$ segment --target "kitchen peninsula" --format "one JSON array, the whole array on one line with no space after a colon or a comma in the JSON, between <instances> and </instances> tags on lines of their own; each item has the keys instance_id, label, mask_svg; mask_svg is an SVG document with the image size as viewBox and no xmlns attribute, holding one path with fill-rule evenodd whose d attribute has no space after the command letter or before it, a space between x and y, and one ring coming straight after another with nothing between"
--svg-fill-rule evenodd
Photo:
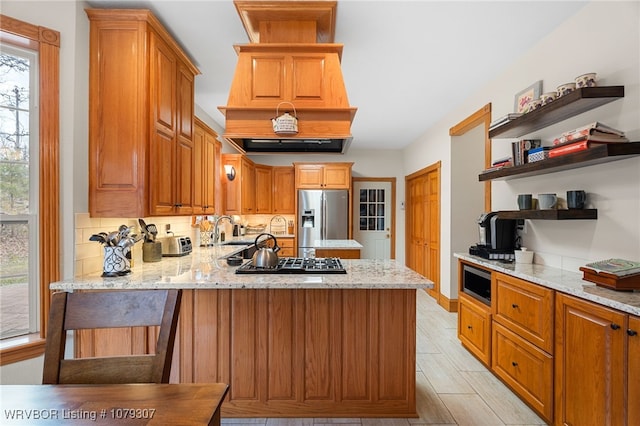
<instances>
[{"instance_id":1,"label":"kitchen peninsula","mask_svg":"<svg viewBox=\"0 0 640 426\"><path fill-rule=\"evenodd\" d=\"M228 397L221 409L224 417L415 417L416 290L433 287L433 283L395 260L342 260L347 274L289 274L243 275L235 273L236 267L228 266L224 257L242 250L242 246L222 246L197 248L188 256L162 259L159 263L136 263L131 274L123 277L104 279L98 273L53 283L50 289L63 291L166 288L183 289L179 328L174 355L171 380L175 382L223 382L231 385ZM123 336L112 329L97 334L76 336L76 356L96 356L118 344L130 352L147 350L146 339L151 330L127 330Z\"/></svg>"}]
</instances>

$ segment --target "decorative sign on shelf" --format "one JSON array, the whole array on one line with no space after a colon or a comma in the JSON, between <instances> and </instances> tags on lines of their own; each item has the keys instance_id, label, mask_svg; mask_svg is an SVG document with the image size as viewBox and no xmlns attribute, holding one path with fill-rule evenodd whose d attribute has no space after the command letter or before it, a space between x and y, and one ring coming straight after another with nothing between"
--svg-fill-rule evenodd
<instances>
[{"instance_id":1,"label":"decorative sign on shelf","mask_svg":"<svg viewBox=\"0 0 640 426\"><path fill-rule=\"evenodd\" d=\"M539 98L542 92L542 80L539 80L515 95L514 106L514 112L519 113L524 113L528 111L528 104L533 101Z\"/></svg>"}]
</instances>

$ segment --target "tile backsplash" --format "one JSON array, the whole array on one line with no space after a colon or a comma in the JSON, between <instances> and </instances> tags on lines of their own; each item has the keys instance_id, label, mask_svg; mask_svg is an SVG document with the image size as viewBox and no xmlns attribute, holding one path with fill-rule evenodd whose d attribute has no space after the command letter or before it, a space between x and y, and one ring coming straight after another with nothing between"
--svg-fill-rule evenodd
<instances>
[{"instance_id":1,"label":"tile backsplash","mask_svg":"<svg viewBox=\"0 0 640 426\"><path fill-rule=\"evenodd\" d=\"M103 245L97 242L89 241L90 236L102 232L109 232L117 230L121 224L134 227L132 233L140 234L138 218L93 218L87 213L75 213L75 277L103 271ZM166 226L170 225L170 231L176 236L189 236L195 245L200 237L195 233L199 229L192 227L192 216L170 216L168 217L157 217L143 218L147 224L155 224L158 230L158 237L166 236ZM266 231L269 232L269 225L274 215L253 215L241 217L241 222L245 224L266 224ZM142 243L140 242L134 245L132 252L132 269L138 264L142 263ZM231 237L232 228L228 221L222 221L220 227ZM294 215L283 215L285 221L294 220Z\"/></svg>"},{"instance_id":2,"label":"tile backsplash","mask_svg":"<svg viewBox=\"0 0 640 426\"><path fill-rule=\"evenodd\" d=\"M88 213L75 213L75 276L103 271L103 245L93 241L88 241L91 235L101 232L109 232L117 230L120 225L132 226L134 230L132 233L140 234L138 218L91 218ZM161 217L143 218L147 224L155 224L158 229L158 237L166 236L166 225L170 225L170 230L175 235L186 235L193 239L192 218L188 216L173 216L169 217ZM142 263L142 243L140 242L133 247L132 254L132 269L138 262Z\"/></svg>"}]
</instances>

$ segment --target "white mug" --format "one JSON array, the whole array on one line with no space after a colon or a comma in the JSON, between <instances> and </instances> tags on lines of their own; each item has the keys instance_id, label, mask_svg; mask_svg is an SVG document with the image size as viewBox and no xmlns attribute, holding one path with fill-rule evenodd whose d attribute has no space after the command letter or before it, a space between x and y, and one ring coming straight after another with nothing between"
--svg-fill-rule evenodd
<instances>
[{"instance_id":1,"label":"white mug","mask_svg":"<svg viewBox=\"0 0 640 426\"><path fill-rule=\"evenodd\" d=\"M558 199L557 198L556 194L539 194L538 196L538 200L540 208L541 209L553 209L556 207Z\"/></svg>"}]
</instances>

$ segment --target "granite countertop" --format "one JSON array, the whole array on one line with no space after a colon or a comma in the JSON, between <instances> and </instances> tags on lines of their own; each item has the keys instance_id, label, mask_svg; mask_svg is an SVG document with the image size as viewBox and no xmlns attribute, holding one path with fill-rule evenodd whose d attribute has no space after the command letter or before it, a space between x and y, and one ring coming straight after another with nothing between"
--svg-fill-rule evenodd
<instances>
[{"instance_id":1,"label":"granite countertop","mask_svg":"<svg viewBox=\"0 0 640 426\"><path fill-rule=\"evenodd\" d=\"M568 294L628 313L640 316L640 292L636 291L630 292L613 290L601 287L582 279L583 274L538 264L504 263L462 253L454 253L455 257L475 264L525 280Z\"/></svg>"},{"instance_id":2,"label":"granite countertop","mask_svg":"<svg viewBox=\"0 0 640 426\"><path fill-rule=\"evenodd\" d=\"M246 246L218 245L204 248L196 247L191 254L181 257L163 257L161 262L136 263L132 268L132 273L122 277L102 278L99 272L52 283L49 289L56 290L104 289L142 289L165 288L198 289L293 289L297 288L308 289L408 289L433 288L433 282L418 274L401 263L394 260L353 259L341 259L347 274L235 274L236 267L229 266L225 257L243 250Z\"/></svg>"},{"instance_id":3,"label":"granite countertop","mask_svg":"<svg viewBox=\"0 0 640 426\"><path fill-rule=\"evenodd\" d=\"M364 246L355 240L339 240L314 240L314 248L331 249L360 249Z\"/></svg>"}]
</instances>

